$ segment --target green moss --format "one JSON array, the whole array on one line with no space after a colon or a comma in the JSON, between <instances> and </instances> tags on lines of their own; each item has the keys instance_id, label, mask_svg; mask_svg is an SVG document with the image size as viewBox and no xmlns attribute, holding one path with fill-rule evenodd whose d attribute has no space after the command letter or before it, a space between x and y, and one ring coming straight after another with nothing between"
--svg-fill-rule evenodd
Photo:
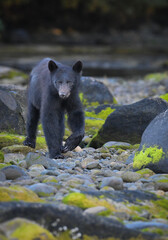
<instances>
[{"instance_id":1,"label":"green moss","mask_svg":"<svg viewBox=\"0 0 168 240\"><path fill-rule=\"evenodd\" d=\"M90 119L85 119L85 129L86 135L93 135L97 134L98 131L104 123L104 120Z\"/></svg>"},{"instance_id":2,"label":"green moss","mask_svg":"<svg viewBox=\"0 0 168 240\"><path fill-rule=\"evenodd\" d=\"M11 70L5 73L0 75L0 79L11 79L17 77L22 77L24 79L28 79L28 75L23 72L16 70L12 69L14 70Z\"/></svg>"},{"instance_id":3,"label":"green moss","mask_svg":"<svg viewBox=\"0 0 168 240\"><path fill-rule=\"evenodd\" d=\"M92 207L101 206L103 206L107 208L108 210L113 211L115 210L114 206L110 204L105 200L103 199L99 199L95 197L87 196L85 194L81 193L70 193L70 194L65 197L64 196L63 203L76 206L81 208L84 209Z\"/></svg>"},{"instance_id":4,"label":"green moss","mask_svg":"<svg viewBox=\"0 0 168 240\"><path fill-rule=\"evenodd\" d=\"M16 135L7 133L1 133L0 136L0 149L4 147L15 145L23 145L23 141L25 140L25 136L20 135ZM36 149L47 149L47 147L46 142L44 137L37 137L36 145Z\"/></svg>"},{"instance_id":5,"label":"green moss","mask_svg":"<svg viewBox=\"0 0 168 240\"><path fill-rule=\"evenodd\" d=\"M164 94L159 97L163 99L166 101L168 101L168 93Z\"/></svg>"},{"instance_id":6,"label":"green moss","mask_svg":"<svg viewBox=\"0 0 168 240\"><path fill-rule=\"evenodd\" d=\"M49 176L43 180L43 183L58 183L58 180L53 176Z\"/></svg>"},{"instance_id":7,"label":"green moss","mask_svg":"<svg viewBox=\"0 0 168 240\"><path fill-rule=\"evenodd\" d=\"M147 168L142 169L137 171L136 172L140 174L144 177L148 177L154 175L155 173L151 170Z\"/></svg>"},{"instance_id":8,"label":"green moss","mask_svg":"<svg viewBox=\"0 0 168 240\"><path fill-rule=\"evenodd\" d=\"M164 183L168 183L168 179L159 179L161 180L157 180L157 182Z\"/></svg>"},{"instance_id":9,"label":"green moss","mask_svg":"<svg viewBox=\"0 0 168 240\"><path fill-rule=\"evenodd\" d=\"M4 161L4 154L1 150L0 152L0 163L3 163Z\"/></svg>"},{"instance_id":10,"label":"green moss","mask_svg":"<svg viewBox=\"0 0 168 240\"><path fill-rule=\"evenodd\" d=\"M98 103L100 102L90 102L85 98L83 93L80 93L79 96L82 103L84 107L89 107L94 106L95 107L101 104Z\"/></svg>"},{"instance_id":11,"label":"green moss","mask_svg":"<svg viewBox=\"0 0 168 240\"><path fill-rule=\"evenodd\" d=\"M147 80L152 80L156 82L158 82L166 78L168 78L168 72L164 72L162 73L155 73L147 74L144 79Z\"/></svg>"},{"instance_id":12,"label":"green moss","mask_svg":"<svg viewBox=\"0 0 168 240\"><path fill-rule=\"evenodd\" d=\"M0 187L0 201L17 201L34 202L42 202L42 200L32 191L24 187L22 187L17 185L13 185L15 186L5 187Z\"/></svg>"},{"instance_id":13,"label":"green moss","mask_svg":"<svg viewBox=\"0 0 168 240\"><path fill-rule=\"evenodd\" d=\"M92 112L85 111L85 115L86 117L90 117L99 119L106 120L106 119L111 113L115 111L116 110L109 107L103 110L97 114L96 113L92 111Z\"/></svg>"},{"instance_id":14,"label":"green moss","mask_svg":"<svg viewBox=\"0 0 168 240\"><path fill-rule=\"evenodd\" d=\"M50 240L54 240L55 238L50 232L39 225L35 223L31 222L27 220L21 219L18 218L18 219L13 220L13 224L11 220L10 225L10 227L18 225L18 227L11 233L10 238L20 240L31 240L35 239L42 240L46 239Z\"/></svg>"},{"instance_id":15,"label":"green moss","mask_svg":"<svg viewBox=\"0 0 168 240\"><path fill-rule=\"evenodd\" d=\"M1 169L7 166L8 166L12 165L8 163L0 163L0 169Z\"/></svg>"},{"instance_id":16,"label":"green moss","mask_svg":"<svg viewBox=\"0 0 168 240\"><path fill-rule=\"evenodd\" d=\"M162 148L160 148L157 146L146 148L145 145L144 145L142 150L137 152L136 153L134 159L133 166L135 169L139 169L143 167L144 167L150 163L158 163L161 158L163 157L164 153Z\"/></svg>"},{"instance_id":17,"label":"green moss","mask_svg":"<svg viewBox=\"0 0 168 240\"><path fill-rule=\"evenodd\" d=\"M141 232L148 232L157 234L161 236L165 235L166 231L168 235L168 230L163 229L165 230L158 228L146 228L141 230L143 231Z\"/></svg>"}]
</instances>

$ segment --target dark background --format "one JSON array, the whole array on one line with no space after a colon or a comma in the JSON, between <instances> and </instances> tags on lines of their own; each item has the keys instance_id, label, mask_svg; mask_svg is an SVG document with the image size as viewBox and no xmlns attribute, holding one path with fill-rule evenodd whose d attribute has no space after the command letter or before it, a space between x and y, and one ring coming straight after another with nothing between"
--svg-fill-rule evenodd
<instances>
[{"instance_id":1,"label":"dark background","mask_svg":"<svg viewBox=\"0 0 168 240\"><path fill-rule=\"evenodd\" d=\"M97 33L106 34L110 33L115 30L123 31L130 30L141 30L141 28L145 26L157 34L159 34L164 29L168 27L168 0L88 0L31 0L0 0L0 29L1 41L10 41L11 31L21 35L22 34L23 41L27 34L27 42L29 37L29 41L35 41L37 34L49 33L56 36L64 34L84 33L91 34ZM50 41L50 39L44 39L44 41Z\"/></svg>"}]
</instances>

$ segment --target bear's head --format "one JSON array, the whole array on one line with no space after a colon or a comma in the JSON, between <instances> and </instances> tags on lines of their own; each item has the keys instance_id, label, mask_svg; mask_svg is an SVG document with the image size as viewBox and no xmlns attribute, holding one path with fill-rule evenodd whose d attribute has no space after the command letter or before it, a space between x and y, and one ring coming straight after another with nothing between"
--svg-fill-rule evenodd
<instances>
[{"instance_id":1,"label":"bear's head","mask_svg":"<svg viewBox=\"0 0 168 240\"><path fill-rule=\"evenodd\" d=\"M77 88L79 84L82 70L82 63L81 61L77 61L73 66L74 67L68 67L70 66L63 65L52 60L51 59L48 63L48 67L51 74L51 80L54 86L57 91L60 98L63 99L67 99L70 95L72 93L73 89Z\"/></svg>"}]
</instances>

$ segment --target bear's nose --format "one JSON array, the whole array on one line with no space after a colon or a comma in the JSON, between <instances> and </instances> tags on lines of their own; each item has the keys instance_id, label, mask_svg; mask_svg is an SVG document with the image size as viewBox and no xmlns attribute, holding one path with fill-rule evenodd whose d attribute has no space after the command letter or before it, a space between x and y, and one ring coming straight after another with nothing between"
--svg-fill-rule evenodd
<instances>
[{"instance_id":1,"label":"bear's nose","mask_svg":"<svg viewBox=\"0 0 168 240\"><path fill-rule=\"evenodd\" d=\"M65 98L66 96L66 94L65 93L61 93L60 96L61 98Z\"/></svg>"}]
</instances>

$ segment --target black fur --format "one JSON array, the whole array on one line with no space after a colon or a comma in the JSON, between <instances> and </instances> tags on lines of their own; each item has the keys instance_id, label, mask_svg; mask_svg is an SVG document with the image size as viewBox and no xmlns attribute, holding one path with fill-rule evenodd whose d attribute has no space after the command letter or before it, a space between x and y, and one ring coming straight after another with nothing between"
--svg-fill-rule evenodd
<instances>
[{"instance_id":1,"label":"black fur","mask_svg":"<svg viewBox=\"0 0 168 240\"><path fill-rule=\"evenodd\" d=\"M78 93L78 89L82 68L82 64L79 60L71 69L71 67L63 65L48 58L41 61L32 71L30 77L30 84L28 94L28 107L27 130L27 137L23 144L35 148L36 136L38 122L40 117L41 120L45 136L49 151L49 156L52 158L62 158L61 152L66 152L75 148L81 141L84 135L84 114L82 109L82 105ZM64 133L64 114L66 110L68 117L68 123L72 131L72 135L67 139L64 148L62 144Z\"/></svg>"}]
</instances>

